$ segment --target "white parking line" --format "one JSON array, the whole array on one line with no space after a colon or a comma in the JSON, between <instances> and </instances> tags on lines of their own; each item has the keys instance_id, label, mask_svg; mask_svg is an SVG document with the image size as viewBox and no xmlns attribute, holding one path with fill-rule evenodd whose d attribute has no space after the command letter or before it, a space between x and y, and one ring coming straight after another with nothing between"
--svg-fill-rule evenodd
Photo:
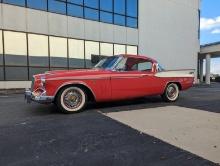
<instances>
[{"instance_id":1,"label":"white parking line","mask_svg":"<svg viewBox=\"0 0 220 166\"><path fill-rule=\"evenodd\" d=\"M180 148L188 151L216 163L220 163L220 114L216 113L208 112L200 110L192 109L176 106L169 106L165 107L153 108L139 110L115 112L104 114L111 118L129 126L142 132L155 137Z\"/></svg>"}]
</instances>

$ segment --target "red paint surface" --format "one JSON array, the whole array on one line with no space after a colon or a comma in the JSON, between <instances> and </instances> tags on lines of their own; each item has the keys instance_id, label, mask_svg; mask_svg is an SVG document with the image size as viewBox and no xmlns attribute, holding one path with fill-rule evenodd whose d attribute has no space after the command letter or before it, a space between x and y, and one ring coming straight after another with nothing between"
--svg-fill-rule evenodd
<instances>
[{"instance_id":1,"label":"red paint surface","mask_svg":"<svg viewBox=\"0 0 220 166\"><path fill-rule=\"evenodd\" d=\"M45 88L48 96L55 96L59 89L67 85L81 84L87 87L91 90L94 95L97 102L104 101L108 101L132 98L153 95L159 95L163 94L165 88L168 83L172 82L176 82L180 84L182 88L181 90L185 90L193 86L194 77L177 77L179 78L172 77L163 78L154 76L157 72L155 67L157 63L155 60L143 56L125 55L131 57L147 59L153 63L152 71L115 71L96 69L89 69L75 70L51 71L45 74L44 75L46 79L46 84ZM35 75L34 90L40 87L41 83L40 78L43 75Z\"/></svg>"}]
</instances>

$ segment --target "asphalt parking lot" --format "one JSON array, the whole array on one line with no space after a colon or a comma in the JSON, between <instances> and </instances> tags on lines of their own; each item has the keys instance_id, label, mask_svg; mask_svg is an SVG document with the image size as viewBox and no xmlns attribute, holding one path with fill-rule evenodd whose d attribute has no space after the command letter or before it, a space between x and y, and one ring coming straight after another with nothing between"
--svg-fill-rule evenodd
<instances>
[{"instance_id":1,"label":"asphalt parking lot","mask_svg":"<svg viewBox=\"0 0 220 166\"><path fill-rule=\"evenodd\" d=\"M218 165L215 159L208 159L199 153L194 153L194 149L184 150L185 145L177 144L171 139L166 138L172 134L160 135L161 131L155 133L145 127L142 133L141 124L146 125L149 121L146 115L146 121L144 122L142 114L148 111L151 112L151 121L154 116L153 121L161 121L153 111L163 111L163 109L171 109L190 110L196 110L197 113L213 114L209 118L215 115L218 117L220 113L220 84L214 84L209 87L205 86L195 87L188 91L182 93L178 102L170 104L164 102L158 97L149 97L127 101L110 103L90 104L85 112L77 114L65 115L58 112L55 106L51 105L41 105L33 103L29 105L24 102L23 94L5 95L0 95L0 165L26 166L33 165L69 165L108 166L151 165L160 166L164 165L171 166L189 166ZM212 145L217 154L213 155L218 157L219 145ZM214 126L214 132L219 130L218 126ZM137 119L140 126L135 126L136 122ZM172 131L174 135L181 136L176 134L176 130ZM171 114L174 112L167 112L167 116ZM191 123L190 119L186 119L188 123ZM132 116L124 118L127 114ZM216 137L214 137L214 143L216 143ZM212 137L211 132L208 137ZM180 114L182 117L186 114ZM201 130L201 126L197 126ZM161 113L166 114L166 112Z\"/></svg>"}]
</instances>

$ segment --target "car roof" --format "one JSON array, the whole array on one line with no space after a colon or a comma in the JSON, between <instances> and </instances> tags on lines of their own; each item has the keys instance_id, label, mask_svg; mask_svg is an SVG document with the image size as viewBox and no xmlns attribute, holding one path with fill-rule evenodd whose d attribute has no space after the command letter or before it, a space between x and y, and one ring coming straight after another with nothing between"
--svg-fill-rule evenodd
<instances>
[{"instance_id":1,"label":"car roof","mask_svg":"<svg viewBox=\"0 0 220 166\"><path fill-rule=\"evenodd\" d=\"M121 56L125 57L130 58L143 59L151 61L154 63L158 63L157 62L155 59L145 56L141 55L127 54L122 54L119 56Z\"/></svg>"}]
</instances>

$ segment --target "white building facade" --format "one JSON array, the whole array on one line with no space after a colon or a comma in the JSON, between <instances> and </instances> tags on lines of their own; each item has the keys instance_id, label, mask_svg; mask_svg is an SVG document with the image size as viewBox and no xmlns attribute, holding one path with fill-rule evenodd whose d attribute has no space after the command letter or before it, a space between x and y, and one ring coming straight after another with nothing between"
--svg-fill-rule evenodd
<instances>
[{"instance_id":1,"label":"white building facade","mask_svg":"<svg viewBox=\"0 0 220 166\"><path fill-rule=\"evenodd\" d=\"M197 69L197 63L199 48L199 12L200 0L0 0L0 89L15 88L26 88L30 86L30 80L32 80L32 75L50 70L74 69L79 68L90 68L93 64L91 60L94 55L98 55L111 56L115 54L139 54L148 56L156 59L167 69Z\"/></svg>"}]
</instances>

